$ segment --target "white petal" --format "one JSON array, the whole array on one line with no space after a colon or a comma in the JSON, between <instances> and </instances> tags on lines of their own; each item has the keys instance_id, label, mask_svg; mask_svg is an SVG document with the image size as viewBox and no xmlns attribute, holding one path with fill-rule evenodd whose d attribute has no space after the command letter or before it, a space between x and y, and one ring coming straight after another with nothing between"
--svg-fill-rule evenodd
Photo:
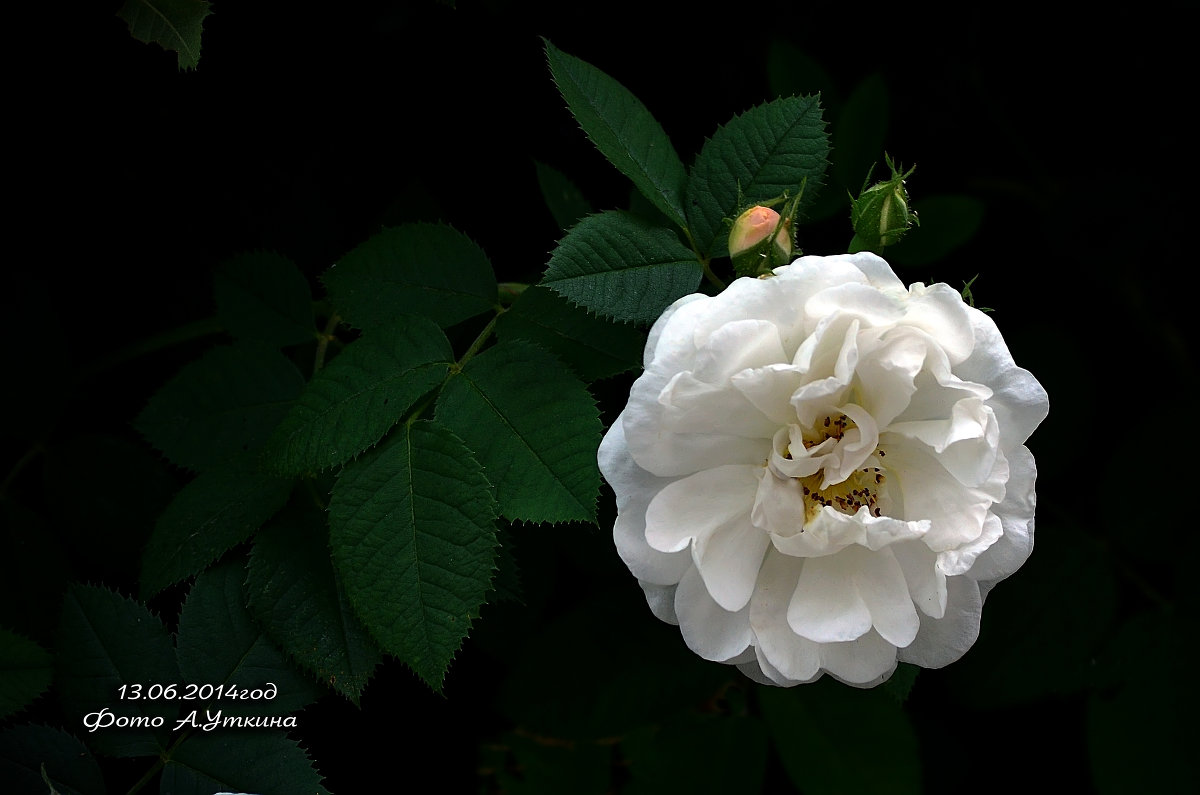
<instances>
[{"instance_id":1,"label":"white petal","mask_svg":"<svg viewBox=\"0 0 1200 795\"><path fill-rule=\"evenodd\" d=\"M752 635L749 620L749 605L737 612L726 611L717 604L709 594L698 572L693 568L685 574L676 591L675 610L685 642L692 651L706 659L721 662L731 660L742 654L751 643Z\"/></svg>"},{"instance_id":2,"label":"white petal","mask_svg":"<svg viewBox=\"0 0 1200 795\"><path fill-rule=\"evenodd\" d=\"M750 620L755 636L758 651L785 680L807 681L817 676L820 670L819 645L796 634L788 623L787 616L790 602L795 591L802 566L806 565L803 559L790 557L772 550L768 553L759 576L758 583L750 608Z\"/></svg>"},{"instance_id":3,"label":"white petal","mask_svg":"<svg viewBox=\"0 0 1200 795\"><path fill-rule=\"evenodd\" d=\"M693 558L711 595L725 610L740 610L750 598L768 540L767 533L751 524L751 510L763 467L725 466L698 473L674 482L655 495L646 512L646 540L651 547L665 553L680 552L694 540Z\"/></svg>"},{"instance_id":4,"label":"white petal","mask_svg":"<svg viewBox=\"0 0 1200 795\"><path fill-rule=\"evenodd\" d=\"M707 301L710 297L695 293L682 297L669 306L655 322L649 332L644 353L643 367L649 368L656 358L670 358L669 349L680 347L678 343L669 343L663 345L664 350L660 353L658 349L664 333L673 318L683 307L696 301ZM687 321L675 324L675 337L680 337L679 330L689 328ZM689 332L686 336L689 353L695 351L691 344L691 336ZM693 315L695 308L688 313Z\"/></svg>"},{"instance_id":5,"label":"white petal","mask_svg":"<svg viewBox=\"0 0 1200 795\"><path fill-rule=\"evenodd\" d=\"M806 303L805 310L810 317L818 320L833 315L840 314L859 319L862 324L870 327L891 326L902 319L905 313L905 303L898 295L885 293L872 286L851 283L829 288L817 294Z\"/></svg>"},{"instance_id":6,"label":"white petal","mask_svg":"<svg viewBox=\"0 0 1200 795\"><path fill-rule=\"evenodd\" d=\"M658 380L648 371L633 384L629 402L623 414L623 422L631 455L642 468L655 475L666 477L686 475L724 464L744 464L761 463L770 452L770 438L748 438L728 433L720 426L707 426L694 432L673 432L664 428L664 406L659 403L659 396L668 383L667 379Z\"/></svg>"},{"instance_id":7,"label":"white petal","mask_svg":"<svg viewBox=\"0 0 1200 795\"><path fill-rule=\"evenodd\" d=\"M789 363L768 365L760 368L745 370L734 375L731 380L731 385L743 395L747 401L762 414L778 425L783 426L796 420L794 411L789 404L790 398L802 384L802 375L794 365Z\"/></svg>"},{"instance_id":8,"label":"white petal","mask_svg":"<svg viewBox=\"0 0 1200 795\"><path fill-rule=\"evenodd\" d=\"M954 373L964 380L987 385L993 393L988 402L995 412L1000 430L1000 445L1005 452L1024 443L1048 414L1048 400L1046 392L1032 374L1016 365L994 321L982 312L969 307L968 313L975 340L974 348L969 358L954 367Z\"/></svg>"},{"instance_id":9,"label":"white petal","mask_svg":"<svg viewBox=\"0 0 1200 795\"><path fill-rule=\"evenodd\" d=\"M947 355L952 363L962 362L971 354L975 339L967 307L958 291L948 285L939 283L923 289L913 287L911 298L907 303L903 324L915 327L927 332Z\"/></svg>"},{"instance_id":10,"label":"white petal","mask_svg":"<svg viewBox=\"0 0 1200 795\"><path fill-rule=\"evenodd\" d=\"M855 553L858 561L854 574L854 582L864 602L869 610L873 627L885 641L897 647L907 646L916 636L920 623L903 570L889 546L873 553L857 547L846 551Z\"/></svg>"},{"instance_id":11,"label":"white petal","mask_svg":"<svg viewBox=\"0 0 1200 795\"><path fill-rule=\"evenodd\" d=\"M988 510L993 502L992 496L982 490L965 486L943 468L938 460L922 444L883 434L883 440L887 445L887 484L889 493L896 492L902 496L904 518L911 520L928 519L931 527L923 539L935 552L953 549L977 539L981 533Z\"/></svg>"},{"instance_id":12,"label":"white petal","mask_svg":"<svg viewBox=\"0 0 1200 795\"><path fill-rule=\"evenodd\" d=\"M789 680L775 669L762 657L761 653L756 649L756 658L754 662L742 663L737 666L740 671L749 678L759 684L775 686L790 686L798 683Z\"/></svg>"},{"instance_id":13,"label":"white petal","mask_svg":"<svg viewBox=\"0 0 1200 795\"><path fill-rule=\"evenodd\" d=\"M912 600L921 611L932 618L941 618L945 613L947 597L946 575L937 567L938 556L922 543L911 542L892 545L891 549L903 571Z\"/></svg>"},{"instance_id":14,"label":"white petal","mask_svg":"<svg viewBox=\"0 0 1200 795\"><path fill-rule=\"evenodd\" d=\"M677 585L662 586L639 580L639 584L643 589L648 605L655 616L666 623L676 625L680 623L674 607Z\"/></svg>"},{"instance_id":15,"label":"white petal","mask_svg":"<svg viewBox=\"0 0 1200 795\"><path fill-rule=\"evenodd\" d=\"M901 293L906 291L904 284L896 275L888 263L881 257L871 252L861 252L851 255L835 255L826 259L839 259L847 261L864 274L871 285L881 290L892 292Z\"/></svg>"},{"instance_id":16,"label":"white petal","mask_svg":"<svg viewBox=\"0 0 1200 795\"><path fill-rule=\"evenodd\" d=\"M738 611L748 603L754 590L764 555L769 545L768 534L752 524L748 511L738 519L715 532L698 537L693 548L693 558L709 592L717 603L727 610Z\"/></svg>"},{"instance_id":17,"label":"white petal","mask_svg":"<svg viewBox=\"0 0 1200 795\"><path fill-rule=\"evenodd\" d=\"M698 379L711 383L727 383L733 375L743 370L762 367L773 364L786 363L789 359L782 347L777 327L768 321L756 319L746 319L728 322L712 332L698 350L693 370Z\"/></svg>"},{"instance_id":18,"label":"white petal","mask_svg":"<svg viewBox=\"0 0 1200 795\"><path fill-rule=\"evenodd\" d=\"M1002 522L995 514L989 511L985 519L980 537L955 549L943 551L938 556L938 569L950 577L967 573L972 567L979 555L995 544L1003 534Z\"/></svg>"},{"instance_id":19,"label":"white petal","mask_svg":"<svg viewBox=\"0 0 1200 795\"><path fill-rule=\"evenodd\" d=\"M787 611L787 621L795 633L817 643L843 642L856 639L870 630L872 625L870 610L855 584L855 571L860 559L852 546L832 556L806 559Z\"/></svg>"},{"instance_id":20,"label":"white petal","mask_svg":"<svg viewBox=\"0 0 1200 795\"><path fill-rule=\"evenodd\" d=\"M976 559L970 573L972 578L982 582L996 582L1015 572L1030 556L1034 543L1034 533L1036 464L1032 455L1025 446L1017 446L1008 452L1009 475L1004 501L992 507L992 511L999 519L1003 528L1003 535Z\"/></svg>"},{"instance_id":21,"label":"white petal","mask_svg":"<svg viewBox=\"0 0 1200 795\"><path fill-rule=\"evenodd\" d=\"M931 342L922 332L902 327L887 330L881 335L873 330L859 337L860 361L855 373L862 387L860 401L881 427L889 424L907 408L916 388L914 380L924 366Z\"/></svg>"},{"instance_id":22,"label":"white petal","mask_svg":"<svg viewBox=\"0 0 1200 795\"><path fill-rule=\"evenodd\" d=\"M921 627L913 643L899 652L899 660L928 668L939 668L958 660L973 644L978 636L982 602L978 584L967 575L947 578L947 608L943 618L937 619L921 614Z\"/></svg>"},{"instance_id":23,"label":"white petal","mask_svg":"<svg viewBox=\"0 0 1200 795\"><path fill-rule=\"evenodd\" d=\"M873 631L851 642L824 644L820 647L823 669L840 681L858 687L867 688L876 686L889 678L895 670L897 662L897 649Z\"/></svg>"},{"instance_id":24,"label":"white petal","mask_svg":"<svg viewBox=\"0 0 1200 795\"><path fill-rule=\"evenodd\" d=\"M598 460L601 472L616 494L618 513L613 529L614 541L619 555L636 578L657 584L668 585L677 583L692 562L687 552L665 553L650 547L645 538L647 508L652 498L673 479L654 476L637 466L627 449L622 419L620 415L601 442L598 453Z\"/></svg>"},{"instance_id":25,"label":"white petal","mask_svg":"<svg viewBox=\"0 0 1200 795\"><path fill-rule=\"evenodd\" d=\"M650 502L646 514L646 538L650 546L663 552L675 552L686 548L693 539L710 534L749 515L758 485L756 473L763 468L733 465L716 467L673 481L656 494Z\"/></svg>"}]
</instances>

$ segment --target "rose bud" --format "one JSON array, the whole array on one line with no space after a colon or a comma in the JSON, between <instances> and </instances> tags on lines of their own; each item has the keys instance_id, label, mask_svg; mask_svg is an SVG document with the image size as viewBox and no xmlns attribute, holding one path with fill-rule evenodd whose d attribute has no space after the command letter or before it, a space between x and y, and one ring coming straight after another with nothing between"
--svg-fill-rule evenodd
<instances>
[{"instance_id":1,"label":"rose bud","mask_svg":"<svg viewBox=\"0 0 1200 795\"><path fill-rule=\"evenodd\" d=\"M910 208L909 197L903 182L915 169L902 173L898 171L890 157L885 154L885 160L891 172L891 177L868 188L864 187L858 198L852 200L851 221L856 234L850 246L851 252L864 251L881 252L883 248L898 243L910 226L919 223L916 213Z\"/></svg>"},{"instance_id":2,"label":"rose bud","mask_svg":"<svg viewBox=\"0 0 1200 795\"><path fill-rule=\"evenodd\" d=\"M768 207L753 206L742 213L733 224L729 237L728 248L737 274L741 276L754 276L768 272L789 262L792 252L791 225L790 220L783 220L778 212Z\"/></svg>"}]
</instances>

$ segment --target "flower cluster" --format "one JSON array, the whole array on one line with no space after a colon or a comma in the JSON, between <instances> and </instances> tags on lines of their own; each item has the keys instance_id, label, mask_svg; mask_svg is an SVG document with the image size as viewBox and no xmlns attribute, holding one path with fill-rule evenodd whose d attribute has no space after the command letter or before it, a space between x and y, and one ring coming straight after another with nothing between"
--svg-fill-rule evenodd
<instances>
[{"instance_id":1,"label":"flower cluster","mask_svg":"<svg viewBox=\"0 0 1200 795\"><path fill-rule=\"evenodd\" d=\"M658 618L678 625L688 646L705 659L731 663L759 681L791 686L828 674L853 685L870 686L888 679L898 660L936 668L958 659L976 640L985 593L1025 562L1033 546L1035 463L1024 442L1047 414L1047 395L1032 374L1016 366L994 322L945 284L903 286L884 259L864 254L801 258L763 278L739 278L718 296L688 295L667 309L650 331L642 374L599 449L600 469L617 494L615 543Z\"/></svg>"}]
</instances>

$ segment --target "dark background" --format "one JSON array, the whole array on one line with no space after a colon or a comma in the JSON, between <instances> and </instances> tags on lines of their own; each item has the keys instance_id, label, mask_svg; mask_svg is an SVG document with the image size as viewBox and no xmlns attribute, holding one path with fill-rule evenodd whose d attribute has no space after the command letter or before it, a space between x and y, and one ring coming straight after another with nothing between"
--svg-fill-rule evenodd
<instances>
[{"instance_id":1,"label":"dark background","mask_svg":"<svg viewBox=\"0 0 1200 795\"><path fill-rule=\"evenodd\" d=\"M140 340L212 315L211 271L235 252L269 248L291 257L312 279L382 226L423 219L447 221L482 245L502 280L535 282L561 233L538 192L535 159L565 172L598 209L628 206L630 187L580 133L549 78L540 37L602 69L634 92L660 121L687 164L719 123L773 96L781 59L798 49L826 69L831 112L865 77L882 75L891 101L886 151L918 168L908 184L918 213L923 195L965 194L985 203L984 221L974 238L942 260L898 271L906 281L976 281L976 300L991 308L1019 363L1035 373L1050 394L1051 416L1029 443L1039 462L1038 548L1029 564L990 597L979 644L960 664L920 675L907 708L917 729L928 792L1013 789L1031 780L1077 792L1122 790L1106 778L1157 766L1194 691L1178 651L1197 604L1187 571L1197 547L1193 515L1195 362L1185 338L1196 264L1183 247L1191 232L1195 157L1181 121L1190 99L1190 9L1060 19L1006 6L927 13L897 5L881 13L857 4L739 3L717 13L697 4L421 2L326 5L218 2L206 23L199 69L178 72L174 54L132 40L111 2L31 28L19 68L10 74L10 231L3 408L5 474L23 460L4 497L45 515L46 543L22 541L35 563L8 563L3 623L41 640L53 622L59 584L71 578L134 591L139 538L153 525L155 491L185 480L143 444L129 425L154 389L219 336L200 339L99 369L88 369ZM677 631L654 622L608 541L609 506L598 528L515 528L526 601L489 607L437 696L395 662L380 670L357 709L330 696L301 715L299 735L335 793L363 791L371 773L395 779L432 766L444 792L487 790L486 755L522 722L513 700L578 702L596 674L631 660L610 625L627 623L677 651ZM56 494L101 491L127 519L117 544L52 507ZM71 454L96 436L144 454L136 477ZM845 214L800 229L808 253L841 252L852 235ZM622 403L633 375L602 381L593 388L608 421ZM1105 708L1130 706L1128 743L1115 745ZM791 792L785 775L770 763L767 789ZM683 656L681 664L734 672ZM612 619L580 627L580 615Z\"/></svg>"}]
</instances>

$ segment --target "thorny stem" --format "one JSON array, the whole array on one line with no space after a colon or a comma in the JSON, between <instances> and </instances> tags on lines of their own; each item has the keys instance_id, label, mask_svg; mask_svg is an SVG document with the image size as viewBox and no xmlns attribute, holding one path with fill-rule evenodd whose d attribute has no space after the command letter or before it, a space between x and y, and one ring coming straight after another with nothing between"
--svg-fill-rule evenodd
<instances>
[{"instance_id":1,"label":"thorny stem","mask_svg":"<svg viewBox=\"0 0 1200 795\"><path fill-rule=\"evenodd\" d=\"M479 334L464 353L462 357L455 363L455 370L459 369L475 356L493 332L500 316L509 310L507 307L500 306L496 308L496 314L489 322Z\"/></svg>"},{"instance_id":2,"label":"thorny stem","mask_svg":"<svg viewBox=\"0 0 1200 795\"><path fill-rule=\"evenodd\" d=\"M495 315L481 331L464 353L449 369L450 374L459 372L466 363L477 354L493 332L500 316L508 311L507 307L497 306ZM420 416L437 395L439 390L435 389L420 403L410 412L406 421L406 425L411 426Z\"/></svg>"},{"instance_id":3,"label":"thorny stem","mask_svg":"<svg viewBox=\"0 0 1200 795\"><path fill-rule=\"evenodd\" d=\"M722 291L727 287L726 283L715 274L711 267L709 259L701 255L694 239L690 231L687 227L683 227L683 232L689 245L702 267L704 275L708 280L717 290Z\"/></svg>"},{"instance_id":4,"label":"thorny stem","mask_svg":"<svg viewBox=\"0 0 1200 795\"><path fill-rule=\"evenodd\" d=\"M339 314L334 312L329 317L325 327L320 335L316 350L313 370L314 375L322 369L329 342L336 338L334 332L341 320Z\"/></svg>"},{"instance_id":5,"label":"thorny stem","mask_svg":"<svg viewBox=\"0 0 1200 795\"><path fill-rule=\"evenodd\" d=\"M708 261L706 260L701 260L701 263L705 277L719 290L723 291L727 286L725 282L718 277L716 275L712 270Z\"/></svg>"},{"instance_id":6,"label":"thorny stem","mask_svg":"<svg viewBox=\"0 0 1200 795\"><path fill-rule=\"evenodd\" d=\"M511 304L513 302L531 286L529 284L514 282L502 282L497 285L499 297L502 302Z\"/></svg>"}]
</instances>

